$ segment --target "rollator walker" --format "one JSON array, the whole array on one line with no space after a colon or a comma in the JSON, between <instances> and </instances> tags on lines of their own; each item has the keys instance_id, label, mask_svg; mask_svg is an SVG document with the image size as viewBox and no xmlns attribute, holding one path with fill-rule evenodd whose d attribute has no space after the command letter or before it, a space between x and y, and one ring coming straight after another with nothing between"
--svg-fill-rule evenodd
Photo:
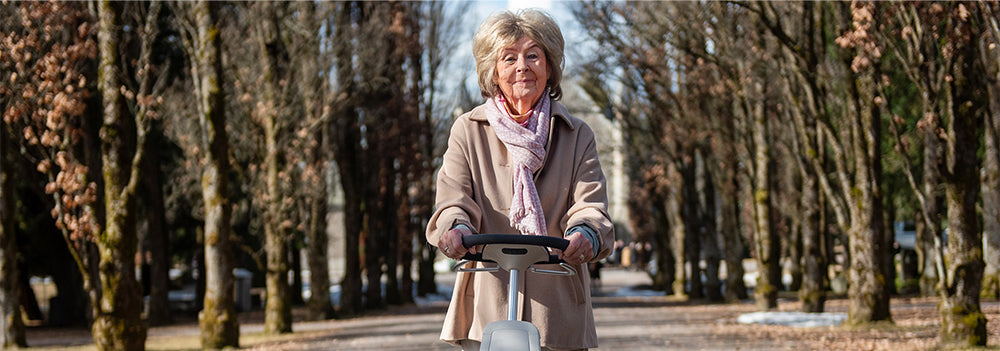
<instances>
[{"instance_id":1,"label":"rollator walker","mask_svg":"<svg viewBox=\"0 0 1000 351\"><path fill-rule=\"evenodd\" d=\"M502 269L509 272L507 320L493 321L485 327L480 351L541 351L539 330L532 323L518 320L518 280L520 273L526 271L536 273L569 276L577 274L576 270L556 255L550 255L549 248L564 250L568 247L569 241L562 238L532 235L486 234L462 236L462 244L467 248L482 245L486 246L476 255L468 253L451 270L457 272L496 272ZM475 268L462 268L470 262L495 262L497 267ZM558 264L563 270L536 269L535 264Z\"/></svg>"}]
</instances>

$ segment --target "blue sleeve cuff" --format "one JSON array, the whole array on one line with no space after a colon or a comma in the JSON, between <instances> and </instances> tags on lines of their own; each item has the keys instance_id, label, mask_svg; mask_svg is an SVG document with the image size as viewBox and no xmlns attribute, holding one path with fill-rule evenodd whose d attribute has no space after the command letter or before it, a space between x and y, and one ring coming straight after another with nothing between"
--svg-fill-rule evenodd
<instances>
[{"instance_id":1,"label":"blue sleeve cuff","mask_svg":"<svg viewBox=\"0 0 1000 351\"><path fill-rule=\"evenodd\" d=\"M465 229L469 231L470 232L474 233L474 231L468 226L464 224L454 224L451 229Z\"/></svg>"},{"instance_id":2,"label":"blue sleeve cuff","mask_svg":"<svg viewBox=\"0 0 1000 351\"><path fill-rule=\"evenodd\" d=\"M586 238L587 238L592 245L593 249L593 254L595 258L598 253L600 246L596 232L593 229L586 225L578 225L569 229L566 234L567 236L575 232L579 232Z\"/></svg>"}]
</instances>

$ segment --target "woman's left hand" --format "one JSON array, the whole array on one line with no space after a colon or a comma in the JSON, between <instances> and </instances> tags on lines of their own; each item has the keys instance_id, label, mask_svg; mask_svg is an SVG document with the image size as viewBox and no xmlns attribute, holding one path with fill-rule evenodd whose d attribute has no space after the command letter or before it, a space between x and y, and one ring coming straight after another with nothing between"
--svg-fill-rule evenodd
<instances>
[{"instance_id":1,"label":"woman's left hand","mask_svg":"<svg viewBox=\"0 0 1000 351\"><path fill-rule=\"evenodd\" d=\"M565 238L570 241L566 250L559 254L559 257L571 265L577 265L588 262L594 256L592 243L580 232L575 232Z\"/></svg>"}]
</instances>

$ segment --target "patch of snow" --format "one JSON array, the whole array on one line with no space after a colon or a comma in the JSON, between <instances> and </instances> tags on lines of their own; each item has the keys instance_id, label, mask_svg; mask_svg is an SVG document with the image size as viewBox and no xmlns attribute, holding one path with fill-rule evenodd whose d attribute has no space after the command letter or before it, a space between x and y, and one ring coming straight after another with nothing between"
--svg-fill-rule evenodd
<instances>
[{"instance_id":1,"label":"patch of snow","mask_svg":"<svg viewBox=\"0 0 1000 351\"><path fill-rule=\"evenodd\" d=\"M437 287L437 293L427 295L422 297L416 295L416 286L414 283L414 299L416 304L423 306L442 301L450 301L453 288L451 285L439 283ZM339 306L342 292L340 285L332 285L329 290L332 304ZM382 290L383 298L385 297L386 288L383 282ZM362 292L366 289L363 285Z\"/></svg>"},{"instance_id":2,"label":"patch of snow","mask_svg":"<svg viewBox=\"0 0 1000 351\"><path fill-rule=\"evenodd\" d=\"M803 327L838 326L847 319L847 313L816 313L794 312L754 312L740 315L737 319L738 323L745 324L782 325L784 326Z\"/></svg>"},{"instance_id":3,"label":"patch of snow","mask_svg":"<svg viewBox=\"0 0 1000 351\"><path fill-rule=\"evenodd\" d=\"M633 297L656 296L663 296L666 294L662 291L658 291L631 286L625 286L627 287L620 288L611 293L610 296L619 297Z\"/></svg>"},{"instance_id":4,"label":"patch of snow","mask_svg":"<svg viewBox=\"0 0 1000 351\"><path fill-rule=\"evenodd\" d=\"M438 293L433 294L429 294L423 297L419 296L414 297L416 305L423 306L428 305L437 302L448 302L451 300L453 288L451 285L443 284L438 284L437 289Z\"/></svg>"}]
</instances>

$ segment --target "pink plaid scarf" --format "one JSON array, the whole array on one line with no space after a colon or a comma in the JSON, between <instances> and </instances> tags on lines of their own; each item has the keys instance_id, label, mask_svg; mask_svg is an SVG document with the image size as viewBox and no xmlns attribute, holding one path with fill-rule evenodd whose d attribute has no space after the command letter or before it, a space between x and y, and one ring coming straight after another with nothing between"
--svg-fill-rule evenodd
<instances>
[{"instance_id":1,"label":"pink plaid scarf","mask_svg":"<svg viewBox=\"0 0 1000 351\"><path fill-rule=\"evenodd\" d=\"M505 106L505 100L501 93L486 104L486 115L497 136L507 148L511 158L513 169L513 194L509 213L510 225L524 234L547 235L545 220L539 196L533 180L533 173L541 168L546 154L545 145L548 137L550 110L550 100L547 89L540 100L529 113L526 124L521 125L510 116Z\"/></svg>"}]
</instances>

